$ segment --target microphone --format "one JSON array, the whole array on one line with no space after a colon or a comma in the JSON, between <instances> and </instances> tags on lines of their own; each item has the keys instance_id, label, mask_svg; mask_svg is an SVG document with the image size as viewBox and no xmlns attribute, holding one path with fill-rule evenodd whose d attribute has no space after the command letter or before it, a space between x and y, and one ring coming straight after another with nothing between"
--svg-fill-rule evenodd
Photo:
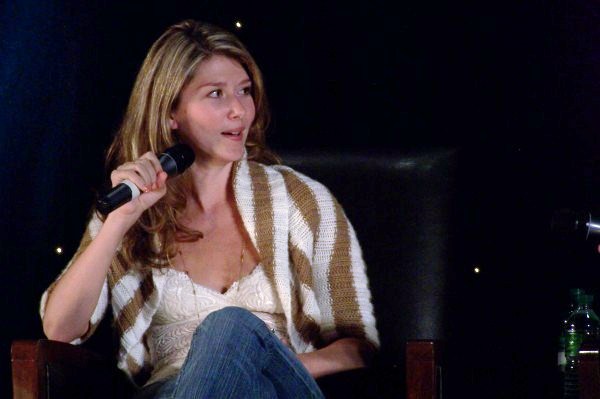
<instances>
[{"instance_id":1,"label":"microphone","mask_svg":"<svg viewBox=\"0 0 600 399\"><path fill-rule=\"evenodd\" d=\"M136 198L140 195L140 191L138 187L128 180L124 181L111 189L97 201L96 207L102 214L106 215L116 209L128 202ZM193 150L185 144L178 144L165 150L158 158L163 169L170 177L181 173L186 169L194 162L195 156Z\"/></svg>"},{"instance_id":2,"label":"microphone","mask_svg":"<svg viewBox=\"0 0 600 399\"><path fill-rule=\"evenodd\" d=\"M562 210L555 211L551 223L551 230L563 236L571 236L580 237L586 240L592 235L600 235L600 221L593 219L590 212L578 212L567 209L560 209Z\"/></svg>"}]
</instances>

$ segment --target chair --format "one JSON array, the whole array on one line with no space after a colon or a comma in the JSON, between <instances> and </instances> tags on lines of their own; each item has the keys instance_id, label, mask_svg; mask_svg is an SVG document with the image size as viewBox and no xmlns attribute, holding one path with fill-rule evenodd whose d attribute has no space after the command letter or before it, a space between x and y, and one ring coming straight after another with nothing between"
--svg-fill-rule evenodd
<instances>
[{"instance_id":1,"label":"chair","mask_svg":"<svg viewBox=\"0 0 600 399\"><path fill-rule=\"evenodd\" d=\"M444 357L442 352L447 326L452 317L450 292L453 254L455 250L457 195L456 173L459 151L450 149L422 151L408 154L391 153L361 154L308 152L283 154L284 163L325 184L339 200L356 230L366 261L381 342L381 352L372 368L352 371L322 378L318 381L327 397L361 398L368 397L422 399L437 399L441 397ZM90 353L87 349L45 340L33 341L14 341L12 347L13 393L15 399L61 397L124 397L129 392L111 362Z\"/></svg>"},{"instance_id":2,"label":"chair","mask_svg":"<svg viewBox=\"0 0 600 399\"><path fill-rule=\"evenodd\" d=\"M600 345L596 342L589 343L583 343L579 351L580 360L579 371L580 399L595 399L600 397Z\"/></svg>"}]
</instances>

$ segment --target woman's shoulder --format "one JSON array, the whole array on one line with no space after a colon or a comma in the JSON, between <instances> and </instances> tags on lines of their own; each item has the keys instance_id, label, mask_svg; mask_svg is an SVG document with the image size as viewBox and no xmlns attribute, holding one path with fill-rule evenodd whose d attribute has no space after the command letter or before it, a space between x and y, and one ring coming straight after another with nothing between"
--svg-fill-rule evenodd
<instances>
[{"instance_id":1,"label":"woman's shoulder","mask_svg":"<svg viewBox=\"0 0 600 399\"><path fill-rule=\"evenodd\" d=\"M311 195L317 198L325 197L327 198L331 198L332 194L326 186L313 178L286 165L278 164L273 165L261 165L272 173L280 175L284 182L287 190L292 197Z\"/></svg>"}]
</instances>

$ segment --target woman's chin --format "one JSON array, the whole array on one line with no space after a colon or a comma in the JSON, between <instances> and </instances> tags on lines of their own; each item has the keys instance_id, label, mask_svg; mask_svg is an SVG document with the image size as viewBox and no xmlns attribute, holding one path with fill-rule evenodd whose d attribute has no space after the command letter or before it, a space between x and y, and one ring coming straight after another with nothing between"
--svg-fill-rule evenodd
<instances>
[{"instance_id":1,"label":"woman's chin","mask_svg":"<svg viewBox=\"0 0 600 399\"><path fill-rule=\"evenodd\" d=\"M243 146L239 149L234 150L230 152L229 152L227 157L230 161L231 162L235 162L241 160L244 156L246 151L244 146Z\"/></svg>"}]
</instances>

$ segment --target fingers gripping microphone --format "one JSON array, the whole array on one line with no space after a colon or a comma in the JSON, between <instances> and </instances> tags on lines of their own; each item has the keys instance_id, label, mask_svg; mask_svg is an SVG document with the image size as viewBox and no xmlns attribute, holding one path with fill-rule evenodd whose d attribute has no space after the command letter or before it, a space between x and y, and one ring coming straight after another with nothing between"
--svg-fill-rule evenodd
<instances>
[{"instance_id":1,"label":"fingers gripping microphone","mask_svg":"<svg viewBox=\"0 0 600 399\"><path fill-rule=\"evenodd\" d=\"M109 213L140 195L140 189L130 181L126 180L113 188L107 193L97 200L97 208L102 214L106 215ZM184 144L178 144L169 148L159 156L160 163L163 169L170 177L181 173L191 165L195 158L193 150L188 146Z\"/></svg>"}]
</instances>

